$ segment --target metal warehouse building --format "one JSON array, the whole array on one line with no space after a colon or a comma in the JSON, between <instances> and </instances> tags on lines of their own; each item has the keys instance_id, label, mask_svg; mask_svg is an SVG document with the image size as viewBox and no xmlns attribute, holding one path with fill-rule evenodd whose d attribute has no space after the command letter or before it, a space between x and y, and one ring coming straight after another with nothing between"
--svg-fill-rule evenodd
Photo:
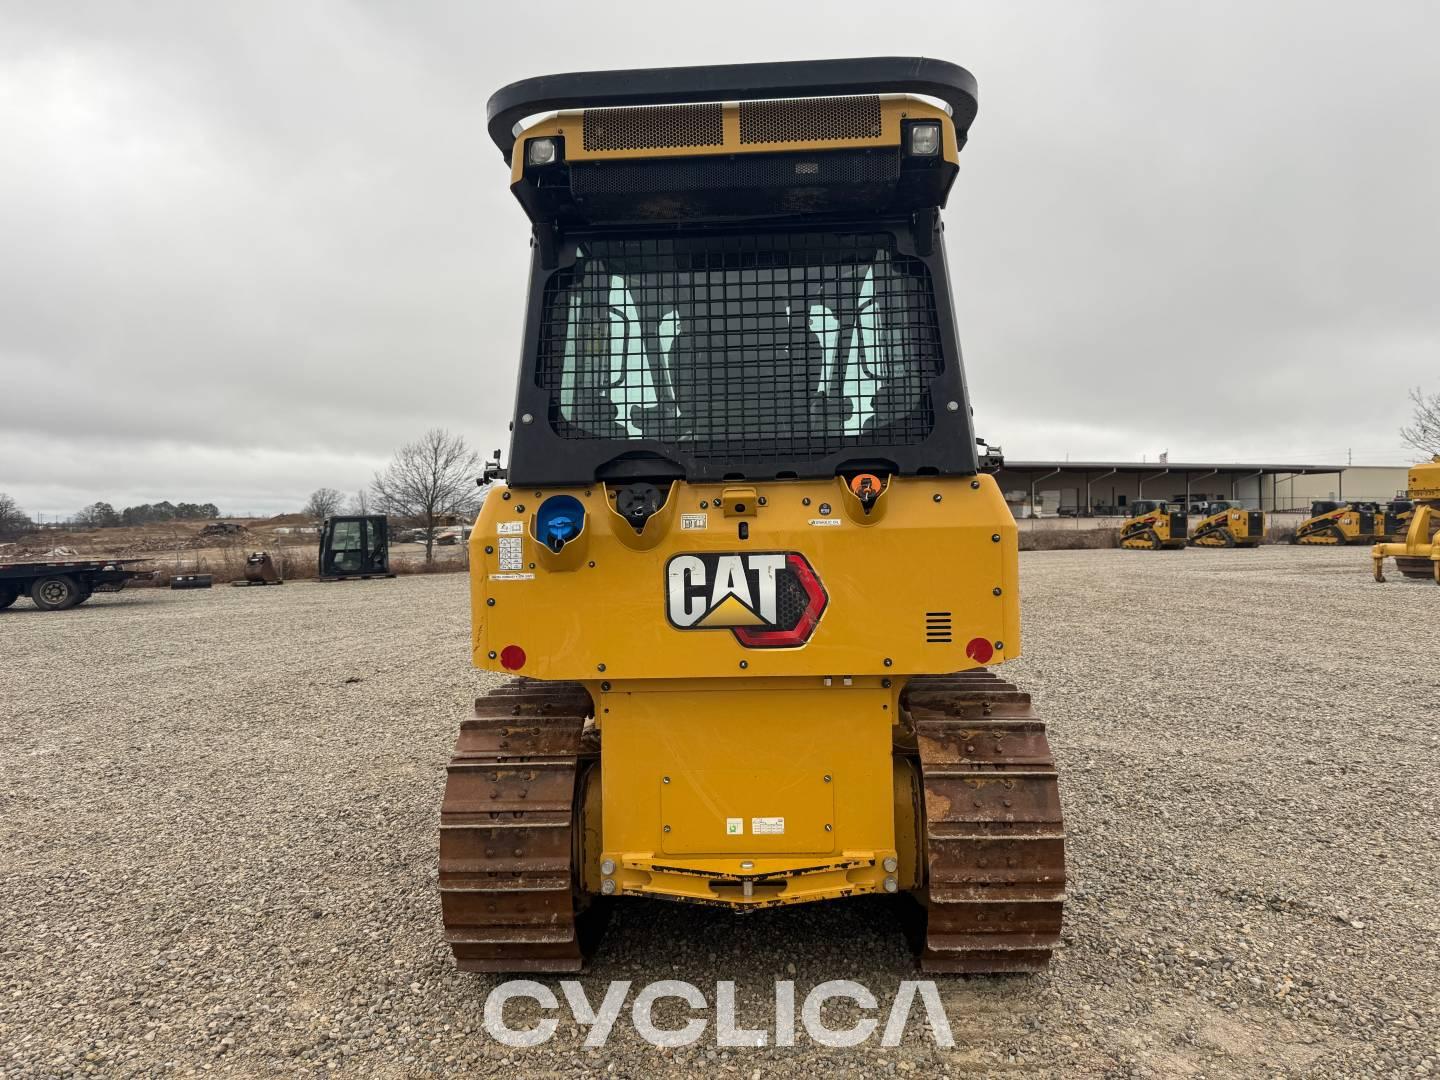
<instances>
[{"instance_id":1,"label":"metal warehouse building","mask_svg":"<svg viewBox=\"0 0 1440 1080\"><path fill-rule=\"evenodd\" d=\"M1386 502L1405 490L1407 466L1351 466L1310 464L1180 463L1006 461L995 477L1017 517L1046 516L1124 516L1129 505L1138 499L1175 500L1225 500L1270 512L1303 512L1316 499Z\"/></svg>"}]
</instances>

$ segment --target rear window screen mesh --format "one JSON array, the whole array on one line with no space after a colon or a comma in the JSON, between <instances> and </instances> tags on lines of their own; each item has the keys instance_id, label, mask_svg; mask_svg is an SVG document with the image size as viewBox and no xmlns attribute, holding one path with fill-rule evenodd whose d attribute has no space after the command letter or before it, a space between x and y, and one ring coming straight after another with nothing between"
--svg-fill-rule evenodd
<instances>
[{"instance_id":1,"label":"rear window screen mesh","mask_svg":"<svg viewBox=\"0 0 1440 1080\"><path fill-rule=\"evenodd\" d=\"M928 384L942 369L942 355L931 281L923 261L897 254L890 234L807 234L581 240L575 266L553 275L546 289L535 376L550 398L549 424L562 439L651 440L675 446L690 457L733 462L790 461L824 456L852 446L914 445L924 441L934 425Z\"/></svg>"}]
</instances>

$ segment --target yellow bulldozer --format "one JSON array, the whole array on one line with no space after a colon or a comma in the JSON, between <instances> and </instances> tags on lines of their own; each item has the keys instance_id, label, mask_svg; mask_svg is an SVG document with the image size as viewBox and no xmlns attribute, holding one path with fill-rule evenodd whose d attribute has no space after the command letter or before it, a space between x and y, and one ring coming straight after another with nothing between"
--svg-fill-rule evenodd
<instances>
[{"instance_id":1,"label":"yellow bulldozer","mask_svg":"<svg viewBox=\"0 0 1440 1080\"><path fill-rule=\"evenodd\" d=\"M1440 543L1435 530L1440 527L1440 467L1440 453L1432 461L1415 465L1409 471L1407 479L1407 500L1411 504L1407 531L1402 541L1377 543L1372 550L1375 581L1384 582L1384 562L1386 557L1393 557L1400 572L1407 578L1428 579L1440 585Z\"/></svg>"},{"instance_id":2,"label":"yellow bulldozer","mask_svg":"<svg viewBox=\"0 0 1440 1080\"><path fill-rule=\"evenodd\" d=\"M510 459L485 470L492 487L470 537L474 665L513 678L483 695L462 725L441 808L440 885L445 935L462 970L543 972L581 969L613 904L645 896L737 911L871 895L907 897L921 967L936 972L1015 972L1043 968L1059 938L1065 880L1064 833L1054 759L1029 696L987 669L1020 654L1017 532L1002 494L977 457L939 223L976 108L975 81L963 68L931 59L880 58L571 74L526 79L490 98L489 127L532 228L530 273Z\"/></svg>"},{"instance_id":3,"label":"yellow bulldozer","mask_svg":"<svg viewBox=\"0 0 1440 1080\"><path fill-rule=\"evenodd\" d=\"M1247 510L1238 506L1222 502L1211 502L1207 508L1209 512L1190 532L1189 542L1192 546L1215 547L1258 547L1265 539L1265 517L1264 512Z\"/></svg>"},{"instance_id":4,"label":"yellow bulldozer","mask_svg":"<svg viewBox=\"0 0 1440 1080\"><path fill-rule=\"evenodd\" d=\"M1188 514L1181 504L1173 504L1161 501L1138 500L1131 504L1132 515L1121 524L1120 540L1122 548L1152 550L1182 549L1187 546Z\"/></svg>"}]
</instances>

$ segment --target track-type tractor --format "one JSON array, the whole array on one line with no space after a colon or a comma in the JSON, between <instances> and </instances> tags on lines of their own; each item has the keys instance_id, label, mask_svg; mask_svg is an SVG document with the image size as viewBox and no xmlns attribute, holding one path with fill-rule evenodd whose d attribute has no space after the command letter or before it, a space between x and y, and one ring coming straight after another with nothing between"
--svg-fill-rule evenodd
<instances>
[{"instance_id":1,"label":"track-type tractor","mask_svg":"<svg viewBox=\"0 0 1440 1080\"><path fill-rule=\"evenodd\" d=\"M1150 500L1139 500L1131 504L1132 516L1121 524L1121 546L1125 548L1151 550L1182 549L1187 545L1188 515L1182 505Z\"/></svg>"},{"instance_id":2,"label":"track-type tractor","mask_svg":"<svg viewBox=\"0 0 1440 1080\"><path fill-rule=\"evenodd\" d=\"M963 68L930 59L886 58L557 75L510 84L489 100L489 132L510 167L510 186L533 226L529 285L509 467L486 469L492 487L470 537L474 664L511 678L483 695L461 729L441 810L440 885L445 932L460 968L489 971L577 971L587 959L609 905L645 896L739 911L869 895L906 894L921 966L937 972L1012 972L1043 968L1060 936L1065 839L1054 763L1030 697L986 669L1020 654L1017 530L1000 491L977 457L939 222L976 109L975 80Z\"/></svg>"},{"instance_id":3,"label":"track-type tractor","mask_svg":"<svg viewBox=\"0 0 1440 1080\"><path fill-rule=\"evenodd\" d=\"M1368 543L1377 540L1377 529L1382 525L1382 514L1374 502L1352 502L1314 501L1310 509L1310 517L1299 525L1291 542L1299 544L1320 545L1341 545Z\"/></svg>"},{"instance_id":4,"label":"track-type tractor","mask_svg":"<svg viewBox=\"0 0 1440 1080\"><path fill-rule=\"evenodd\" d=\"M1263 542L1265 535L1265 516L1263 512L1247 510L1241 507L1229 504L1212 502L1207 508L1212 512L1197 524L1191 532L1189 542L1193 546L1216 547L1257 547Z\"/></svg>"},{"instance_id":5,"label":"track-type tractor","mask_svg":"<svg viewBox=\"0 0 1440 1080\"><path fill-rule=\"evenodd\" d=\"M1440 541L1435 532L1440 526L1440 455L1436 455L1432 461L1415 465L1409 470L1407 495L1411 506L1407 531L1402 542L1376 544L1372 550L1375 580L1380 583L1385 580L1383 572L1385 557L1393 557L1400 572L1407 578L1428 579L1440 585Z\"/></svg>"}]
</instances>

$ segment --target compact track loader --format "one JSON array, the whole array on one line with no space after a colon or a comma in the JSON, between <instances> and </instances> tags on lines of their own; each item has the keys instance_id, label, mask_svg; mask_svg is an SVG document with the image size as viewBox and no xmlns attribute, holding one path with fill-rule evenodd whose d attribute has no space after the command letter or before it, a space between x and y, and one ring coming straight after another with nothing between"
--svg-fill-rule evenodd
<instances>
[{"instance_id":1,"label":"compact track loader","mask_svg":"<svg viewBox=\"0 0 1440 1080\"><path fill-rule=\"evenodd\" d=\"M1265 534L1265 517L1262 511L1249 511L1237 506L1221 503L1212 503L1209 508L1212 512L1195 526L1190 535L1189 544L1193 546L1218 547L1257 547L1263 542Z\"/></svg>"},{"instance_id":2,"label":"compact track loader","mask_svg":"<svg viewBox=\"0 0 1440 1080\"><path fill-rule=\"evenodd\" d=\"M1403 542L1407 535L1416 507L1415 501L1408 498L1396 498L1377 511L1377 530L1376 541L1381 543L1392 542Z\"/></svg>"},{"instance_id":3,"label":"compact track loader","mask_svg":"<svg viewBox=\"0 0 1440 1080\"><path fill-rule=\"evenodd\" d=\"M1402 542L1376 544L1372 550L1375 580L1379 583L1385 581L1383 570L1385 557L1393 557L1400 572L1407 578L1429 579L1440 585L1440 541L1435 532L1440 526L1440 454L1430 462L1416 465L1409 469L1407 495L1411 505L1407 532Z\"/></svg>"},{"instance_id":4,"label":"compact track loader","mask_svg":"<svg viewBox=\"0 0 1440 1080\"><path fill-rule=\"evenodd\" d=\"M1188 515L1180 505L1148 500L1139 500L1131 504L1132 516L1121 524L1121 546L1125 548L1153 550L1182 549L1187 545Z\"/></svg>"},{"instance_id":5,"label":"compact track loader","mask_svg":"<svg viewBox=\"0 0 1440 1080\"><path fill-rule=\"evenodd\" d=\"M921 966L940 972L1012 972L1043 968L1059 938L1065 878L1063 828L1054 760L1029 697L986 669L1020 654L1016 525L993 478L979 469L939 223L976 107L974 79L963 68L930 59L882 58L556 75L508 85L489 100L489 132L510 166L510 186L532 222L530 283L508 473L486 499L470 538L474 664L515 678L484 695L462 726L441 809L440 881L445 933L461 969L565 972L582 967L609 902L644 896L748 911L874 894L911 894Z\"/></svg>"},{"instance_id":6,"label":"compact track loader","mask_svg":"<svg viewBox=\"0 0 1440 1080\"><path fill-rule=\"evenodd\" d=\"M1311 516L1297 527L1292 543L1314 545L1342 545L1374 542L1377 538L1377 530L1383 527L1383 519L1376 504L1371 502L1354 502L1314 501L1310 509Z\"/></svg>"}]
</instances>

